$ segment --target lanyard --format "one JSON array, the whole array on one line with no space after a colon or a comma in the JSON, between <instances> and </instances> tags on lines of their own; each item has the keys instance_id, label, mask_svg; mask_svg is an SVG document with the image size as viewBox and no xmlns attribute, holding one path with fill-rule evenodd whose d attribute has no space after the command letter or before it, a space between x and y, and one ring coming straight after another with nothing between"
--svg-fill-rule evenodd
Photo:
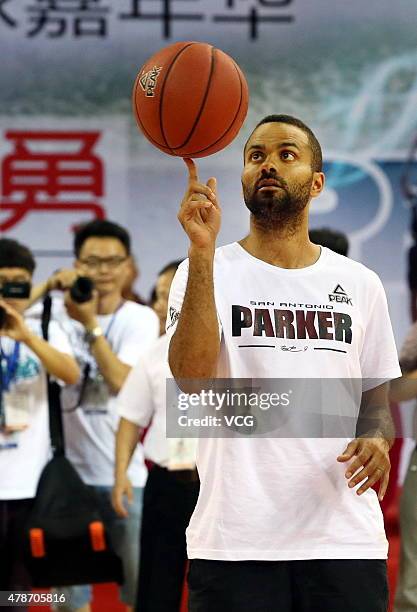
<instances>
[{"instance_id":1,"label":"lanyard","mask_svg":"<svg viewBox=\"0 0 417 612\"><path fill-rule=\"evenodd\" d=\"M13 350L10 354L6 354L0 345L0 360L2 371L2 386L5 391L9 391L10 385L14 379L16 375L20 356L20 342L15 341Z\"/></svg>"},{"instance_id":2,"label":"lanyard","mask_svg":"<svg viewBox=\"0 0 417 612\"><path fill-rule=\"evenodd\" d=\"M81 406L84 397L91 368L91 364L87 362L84 367L83 372L82 378L80 386L80 391L77 403L74 407L66 411L71 413ZM106 330L104 334L105 339L108 341L109 334L119 311L124 303L123 299L114 312L111 318Z\"/></svg>"},{"instance_id":3,"label":"lanyard","mask_svg":"<svg viewBox=\"0 0 417 612\"><path fill-rule=\"evenodd\" d=\"M118 313L121 308L124 304L124 300L123 299L114 312L109 323L105 332L104 333L104 337L108 340L110 332L115 320Z\"/></svg>"},{"instance_id":4,"label":"lanyard","mask_svg":"<svg viewBox=\"0 0 417 612\"><path fill-rule=\"evenodd\" d=\"M105 332L104 331L104 336L108 341L109 334L110 332L116 317L118 310L116 310L113 314L113 315L109 323Z\"/></svg>"}]
</instances>

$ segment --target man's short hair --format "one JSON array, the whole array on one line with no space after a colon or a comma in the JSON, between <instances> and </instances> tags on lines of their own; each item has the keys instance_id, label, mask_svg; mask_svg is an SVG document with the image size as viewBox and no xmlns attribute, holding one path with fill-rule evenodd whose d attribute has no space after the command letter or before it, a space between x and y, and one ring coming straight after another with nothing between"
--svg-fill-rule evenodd
<instances>
[{"instance_id":1,"label":"man's short hair","mask_svg":"<svg viewBox=\"0 0 417 612\"><path fill-rule=\"evenodd\" d=\"M314 172L321 172L323 163L322 158L322 150L320 144L312 130L301 120L292 116L283 114L273 114L265 117L258 123L252 132L247 141L244 148L245 152L247 144L254 131L261 125L269 123L282 123L295 126L301 130L307 135L312 157L311 167Z\"/></svg>"},{"instance_id":2,"label":"man's short hair","mask_svg":"<svg viewBox=\"0 0 417 612\"><path fill-rule=\"evenodd\" d=\"M27 247L12 239L4 238L0 238L0 268L18 268L26 270L32 275L35 269L36 265L32 252Z\"/></svg>"},{"instance_id":3,"label":"man's short hair","mask_svg":"<svg viewBox=\"0 0 417 612\"><path fill-rule=\"evenodd\" d=\"M158 276L158 277L165 273L169 271L176 271L179 266L182 262L184 260L180 259L178 260L174 260L167 264L159 271Z\"/></svg>"},{"instance_id":4,"label":"man's short hair","mask_svg":"<svg viewBox=\"0 0 417 612\"><path fill-rule=\"evenodd\" d=\"M116 238L122 243L125 248L127 255L130 255L130 237L127 231L122 226L108 220L95 220L83 225L77 229L74 238L74 252L76 257L78 258L83 245L87 239L92 237L107 238Z\"/></svg>"},{"instance_id":5,"label":"man's short hair","mask_svg":"<svg viewBox=\"0 0 417 612\"><path fill-rule=\"evenodd\" d=\"M313 243L324 246L341 255L348 256L349 246L349 242L347 236L342 232L328 228L318 228L309 230L309 238Z\"/></svg>"}]
</instances>

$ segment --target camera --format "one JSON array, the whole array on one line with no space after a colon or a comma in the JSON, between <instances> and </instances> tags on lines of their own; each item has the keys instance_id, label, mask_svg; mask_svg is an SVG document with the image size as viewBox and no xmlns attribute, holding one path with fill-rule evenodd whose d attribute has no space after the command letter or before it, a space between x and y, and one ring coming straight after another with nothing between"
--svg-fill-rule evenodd
<instances>
[{"instance_id":1,"label":"camera","mask_svg":"<svg viewBox=\"0 0 417 612\"><path fill-rule=\"evenodd\" d=\"M74 282L70 289L70 293L71 299L75 302L79 304L87 302L91 300L93 295L94 283L89 277L79 276Z\"/></svg>"},{"instance_id":2,"label":"camera","mask_svg":"<svg viewBox=\"0 0 417 612\"><path fill-rule=\"evenodd\" d=\"M31 283L27 282L15 282L11 281L3 284L0 288L0 294L2 298L17 299L27 299L30 297L31 289ZM0 306L0 328L4 327L6 322L7 316L6 312L4 308Z\"/></svg>"}]
</instances>

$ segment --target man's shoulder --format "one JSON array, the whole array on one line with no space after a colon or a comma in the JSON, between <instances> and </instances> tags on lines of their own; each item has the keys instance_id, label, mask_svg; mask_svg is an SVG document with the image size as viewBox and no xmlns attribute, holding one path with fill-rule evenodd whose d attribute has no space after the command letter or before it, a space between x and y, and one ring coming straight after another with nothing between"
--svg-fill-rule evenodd
<instances>
[{"instance_id":1,"label":"man's shoulder","mask_svg":"<svg viewBox=\"0 0 417 612\"><path fill-rule=\"evenodd\" d=\"M357 280L364 283L374 285L374 286L381 283L379 276L375 271L360 262L340 254L334 252L327 248L326 249L326 263L327 270L333 269L350 274Z\"/></svg>"},{"instance_id":2,"label":"man's shoulder","mask_svg":"<svg viewBox=\"0 0 417 612\"><path fill-rule=\"evenodd\" d=\"M214 257L214 263L216 267L221 266L228 259L232 257L236 257L238 254L239 245L235 242L222 246L216 247ZM189 264L189 258L187 257L182 261L178 267L176 274L177 279L184 279L188 276Z\"/></svg>"},{"instance_id":3,"label":"man's shoulder","mask_svg":"<svg viewBox=\"0 0 417 612\"><path fill-rule=\"evenodd\" d=\"M165 333L156 339L148 348L143 354L142 357L143 361L148 362L159 361L164 358L167 359L168 355L169 342L169 338Z\"/></svg>"},{"instance_id":4,"label":"man's shoulder","mask_svg":"<svg viewBox=\"0 0 417 612\"><path fill-rule=\"evenodd\" d=\"M157 316L153 309L148 306L140 304L136 302L130 300L126 300L121 307L120 311L124 319L132 319L136 322L140 320L141 321L154 321Z\"/></svg>"},{"instance_id":5,"label":"man's shoulder","mask_svg":"<svg viewBox=\"0 0 417 612\"><path fill-rule=\"evenodd\" d=\"M154 311L149 306L141 304L131 300L125 300L121 308L121 311L130 315L140 315L146 316L150 314L153 315Z\"/></svg>"}]
</instances>

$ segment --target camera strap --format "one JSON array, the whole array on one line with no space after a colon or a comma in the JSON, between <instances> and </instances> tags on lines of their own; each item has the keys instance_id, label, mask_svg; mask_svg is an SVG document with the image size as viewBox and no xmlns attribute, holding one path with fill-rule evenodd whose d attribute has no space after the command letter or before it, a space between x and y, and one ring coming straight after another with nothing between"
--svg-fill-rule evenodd
<instances>
[{"instance_id":1,"label":"camera strap","mask_svg":"<svg viewBox=\"0 0 417 612\"><path fill-rule=\"evenodd\" d=\"M63 430L61 406L60 393L60 386L56 381L52 381L48 373L47 375L47 389L48 395L49 417L50 438L53 455L56 456L65 454L65 447ZM45 341L48 341L49 333L48 333L52 307L52 299L48 293L43 300L43 309L41 322L42 334Z\"/></svg>"}]
</instances>

